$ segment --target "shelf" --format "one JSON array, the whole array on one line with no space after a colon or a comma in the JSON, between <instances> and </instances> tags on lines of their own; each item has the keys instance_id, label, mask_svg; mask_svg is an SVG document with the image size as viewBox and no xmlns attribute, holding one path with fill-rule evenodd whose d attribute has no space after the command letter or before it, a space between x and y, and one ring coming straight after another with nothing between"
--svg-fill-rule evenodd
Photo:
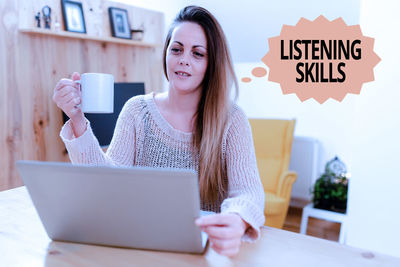
<instances>
[{"instance_id":1,"label":"shelf","mask_svg":"<svg viewBox=\"0 0 400 267\"><path fill-rule=\"evenodd\" d=\"M60 31L58 32L46 29L34 28L23 28L18 30L22 33L36 35L45 35L54 36L62 38L80 39L93 41L113 43L126 45L137 46L147 47L154 48L162 46L158 44L148 43L141 41L130 40L118 38L110 37L104 37L90 36L86 34L81 33L77 33L65 31Z\"/></svg>"}]
</instances>

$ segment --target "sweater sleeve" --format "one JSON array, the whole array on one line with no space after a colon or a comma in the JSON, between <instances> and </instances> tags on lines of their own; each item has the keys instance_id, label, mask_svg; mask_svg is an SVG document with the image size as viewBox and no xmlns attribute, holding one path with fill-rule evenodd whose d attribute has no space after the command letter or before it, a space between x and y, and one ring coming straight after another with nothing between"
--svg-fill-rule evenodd
<instances>
[{"instance_id":1,"label":"sweater sleeve","mask_svg":"<svg viewBox=\"0 0 400 267\"><path fill-rule=\"evenodd\" d=\"M226 141L226 164L228 180L228 195L221 205L221 212L226 213L230 212L238 214L243 220L247 222L250 226L241 240L251 242L260 238L260 227L264 225L265 220L264 211L265 197L263 187L259 176L250 124L245 114L240 108L236 106L232 114L231 123L228 129Z\"/></svg>"},{"instance_id":2,"label":"sweater sleeve","mask_svg":"<svg viewBox=\"0 0 400 267\"><path fill-rule=\"evenodd\" d=\"M89 121L87 119L87 129L80 137L76 138L73 134L70 120L65 123L61 130L60 135L68 151L71 162L74 163L96 165L132 166L134 162L135 148L135 118L137 114L139 104L135 96L128 101L127 101L119 115L111 142L107 150L107 153L104 153L100 146L98 141L93 132Z\"/></svg>"}]
</instances>

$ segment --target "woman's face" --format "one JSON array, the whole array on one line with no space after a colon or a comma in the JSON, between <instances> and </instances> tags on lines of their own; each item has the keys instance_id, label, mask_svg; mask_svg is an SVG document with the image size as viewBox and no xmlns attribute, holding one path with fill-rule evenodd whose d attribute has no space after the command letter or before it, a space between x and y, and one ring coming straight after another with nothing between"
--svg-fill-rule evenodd
<instances>
[{"instance_id":1,"label":"woman's face","mask_svg":"<svg viewBox=\"0 0 400 267\"><path fill-rule=\"evenodd\" d=\"M167 73L170 85L170 87L182 93L190 93L201 89L201 85L208 65L207 44L206 36L201 26L195 23L189 22L183 22L176 26L172 33L170 42L167 49L166 58Z\"/></svg>"}]
</instances>

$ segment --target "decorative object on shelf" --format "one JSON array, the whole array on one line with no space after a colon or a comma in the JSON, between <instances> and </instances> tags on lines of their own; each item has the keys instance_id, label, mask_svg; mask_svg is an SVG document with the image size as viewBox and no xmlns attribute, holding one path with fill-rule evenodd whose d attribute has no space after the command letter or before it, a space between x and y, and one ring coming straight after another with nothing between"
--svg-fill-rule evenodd
<instances>
[{"instance_id":1,"label":"decorative object on shelf","mask_svg":"<svg viewBox=\"0 0 400 267\"><path fill-rule=\"evenodd\" d=\"M132 37L133 40L139 41L143 40L144 34L144 26L142 23L141 26L137 29L131 29Z\"/></svg>"},{"instance_id":2,"label":"decorative object on shelf","mask_svg":"<svg viewBox=\"0 0 400 267\"><path fill-rule=\"evenodd\" d=\"M132 35L132 39L135 40L139 41L143 40L144 32L144 30L134 29L131 30Z\"/></svg>"},{"instance_id":3,"label":"decorative object on shelf","mask_svg":"<svg viewBox=\"0 0 400 267\"><path fill-rule=\"evenodd\" d=\"M314 208L329 210L337 212L346 213L347 204L348 188L348 175L345 164L336 157L327 163L325 167L325 172L317 180L312 191L313 197Z\"/></svg>"},{"instance_id":4,"label":"decorative object on shelf","mask_svg":"<svg viewBox=\"0 0 400 267\"><path fill-rule=\"evenodd\" d=\"M61 0L63 13L64 24L67 31L81 33L86 33L86 30L83 10L82 5L82 3L68 0Z\"/></svg>"},{"instance_id":5,"label":"decorative object on shelf","mask_svg":"<svg viewBox=\"0 0 400 267\"><path fill-rule=\"evenodd\" d=\"M36 23L37 21L37 28L40 28L41 27L40 20L40 12L37 12L37 15L35 17Z\"/></svg>"},{"instance_id":6,"label":"decorative object on shelf","mask_svg":"<svg viewBox=\"0 0 400 267\"><path fill-rule=\"evenodd\" d=\"M113 38L114 37L127 39L131 39L132 35L129 22L127 10L119 8L111 7L109 7L109 14L112 33Z\"/></svg>"},{"instance_id":7,"label":"decorative object on shelf","mask_svg":"<svg viewBox=\"0 0 400 267\"><path fill-rule=\"evenodd\" d=\"M55 19L54 28L56 32L59 32L61 28L61 25L57 16L56 14Z\"/></svg>"},{"instance_id":8,"label":"decorative object on shelf","mask_svg":"<svg viewBox=\"0 0 400 267\"><path fill-rule=\"evenodd\" d=\"M43 18L45 26L46 29L50 29L51 17L51 8L47 5L42 8L42 10Z\"/></svg>"}]
</instances>

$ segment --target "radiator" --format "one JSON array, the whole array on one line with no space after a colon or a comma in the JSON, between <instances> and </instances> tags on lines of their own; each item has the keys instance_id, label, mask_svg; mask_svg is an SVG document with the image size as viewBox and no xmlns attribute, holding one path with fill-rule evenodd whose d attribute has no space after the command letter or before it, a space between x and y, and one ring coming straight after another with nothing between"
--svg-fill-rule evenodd
<instances>
[{"instance_id":1,"label":"radiator","mask_svg":"<svg viewBox=\"0 0 400 267\"><path fill-rule=\"evenodd\" d=\"M323 169L322 164L322 146L320 142L315 138L299 136L295 136L293 141L292 148L291 158L289 168L289 170L297 172L297 181L293 184L291 198L299 201L303 201L307 202L311 201L311 195L310 190L314 183L321 173Z\"/></svg>"}]
</instances>

